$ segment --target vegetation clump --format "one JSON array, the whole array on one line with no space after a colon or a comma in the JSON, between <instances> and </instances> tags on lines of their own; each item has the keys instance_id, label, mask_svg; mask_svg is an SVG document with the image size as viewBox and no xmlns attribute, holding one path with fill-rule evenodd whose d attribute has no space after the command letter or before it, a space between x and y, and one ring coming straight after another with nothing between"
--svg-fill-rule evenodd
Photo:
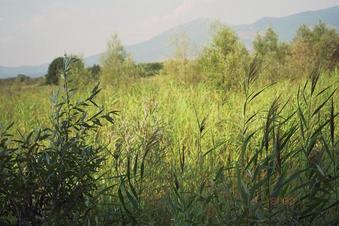
<instances>
[{"instance_id":1,"label":"vegetation clump","mask_svg":"<svg viewBox=\"0 0 339 226\"><path fill-rule=\"evenodd\" d=\"M98 86L94 87L89 97L84 100L78 101L73 100L75 90L69 87L69 80L68 76L72 65L78 61L74 58L64 57L61 72L65 81L62 95L55 93L53 100L53 110L50 127L36 129L26 135L20 134L19 138L15 138L10 133L11 125L1 131L0 140L1 163L0 172L1 177L0 188L0 221L1 225L57 225L74 225L82 221L87 215L96 201L95 193L97 189L98 172L105 158L104 152L104 146L91 143L103 120L107 120L113 123L112 112L105 114L103 109L93 101L100 90ZM87 111L91 108L95 109L95 115L88 115Z\"/></svg>"}]
</instances>

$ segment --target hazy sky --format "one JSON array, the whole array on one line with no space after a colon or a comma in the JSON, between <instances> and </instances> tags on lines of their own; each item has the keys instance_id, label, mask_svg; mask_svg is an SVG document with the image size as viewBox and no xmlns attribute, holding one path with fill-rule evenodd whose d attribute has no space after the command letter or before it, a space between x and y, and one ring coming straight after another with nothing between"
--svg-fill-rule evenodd
<instances>
[{"instance_id":1,"label":"hazy sky","mask_svg":"<svg viewBox=\"0 0 339 226\"><path fill-rule=\"evenodd\" d=\"M319 9L339 5L339 0L132 0L0 0L0 65L5 66L32 65L45 63L50 61L55 57L66 52L80 54L86 56L104 51L106 46L106 42L113 32L117 32L123 43L127 45L146 40L159 33L169 28L201 17L218 18L224 22L230 24L250 23L262 17L269 16L279 17L303 11Z\"/></svg>"}]
</instances>

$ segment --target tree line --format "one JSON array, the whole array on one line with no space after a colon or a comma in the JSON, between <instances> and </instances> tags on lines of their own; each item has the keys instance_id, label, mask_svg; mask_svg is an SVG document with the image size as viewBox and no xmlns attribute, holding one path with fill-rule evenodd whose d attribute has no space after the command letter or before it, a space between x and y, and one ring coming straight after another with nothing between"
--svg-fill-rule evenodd
<instances>
[{"instance_id":1,"label":"tree line","mask_svg":"<svg viewBox=\"0 0 339 226\"><path fill-rule=\"evenodd\" d=\"M316 67L329 72L333 71L339 66L339 36L336 30L321 22L312 28L302 24L293 40L289 42L282 42L272 28L268 28L265 32L258 34L253 42L253 48L250 52L239 39L233 30L216 21L212 26L214 33L212 39L197 56L192 57L190 44L190 40L184 35L177 38L174 44L174 57L164 62L146 63L139 64L133 61L132 56L127 53L117 35L113 35L107 46L107 51L103 54L100 65L96 64L91 67L86 68L82 59L78 57L78 62L71 68L70 76L80 84L85 84L99 79L105 84L113 84L119 81L155 75L160 73L176 75L180 79L193 83L199 81L207 81L220 88L225 89L238 86L239 79L246 69L246 62L256 57L261 64L261 78L267 81L273 82L280 79L294 79L308 74ZM45 77L47 84L58 84L63 63L63 57L58 57L51 62L48 68L48 72Z\"/></svg>"}]
</instances>

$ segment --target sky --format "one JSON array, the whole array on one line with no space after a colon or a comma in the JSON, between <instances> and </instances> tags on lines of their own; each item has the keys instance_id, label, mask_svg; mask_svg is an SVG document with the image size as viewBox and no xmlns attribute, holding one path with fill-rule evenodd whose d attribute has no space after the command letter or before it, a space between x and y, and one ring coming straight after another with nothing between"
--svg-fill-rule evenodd
<instances>
[{"instance_id":1,"label":"sky","mask_svg":"<svg viewBox=\"0 0 339 226\"><path fill-rule=\"evenodd\" d=\"M0 0L0 66L38 65L49 62L56 57L62 55L66 52L87 56L105 51L107 41L113 33L117 33L123 44L128 45L144 41L170 28L198 18L208 18L219 19L225 23L232 25L251 23L263 17L281 17L300 12L325 8L339 5L339 0Z\"/></svg>"}]
</instances>

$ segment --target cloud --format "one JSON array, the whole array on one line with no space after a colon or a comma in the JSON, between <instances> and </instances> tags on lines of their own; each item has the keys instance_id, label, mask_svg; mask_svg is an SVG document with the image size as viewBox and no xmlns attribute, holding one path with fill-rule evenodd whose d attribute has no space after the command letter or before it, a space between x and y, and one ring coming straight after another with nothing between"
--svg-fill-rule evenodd
<instances>
[{"instance_id":1,"label":"cloud","mask_svg":"<svg viewBox=\"0 0 339 226\"><path fill-rule=\"evenodd\" d=\"M194 18L189 18L193 16L198 9L204 8L205 6L210 4L216 0L182 0L172 11L165 15L160 17L160 19L167 21L181 21L179 20L186 18L192 19Z\"/></svg>"},{"instance_id":2,"label":"cloud","mask_svg":"<svg viewBox=\"0 0 339 226\"><path fill-rule=\"evenodd\" d=\"M166 8L166 11L156 14L148 16L142 19L143 20L139 23L139 27L143 29L139 30L144 34L144 40L148 39L159 33L176 26L195 19L200 17L204 17L206 15L199 15L199 13L205 9L207 5L214 5L210 3L212 3L219 0L177 0L172 2L169 7Z\"/></svg>"},{"instance_id":3,"label":"cloud","mask_svg":"<svg viewBox=\"0 0 339 226\"><path fill-rule=\"evenodd\" d=\"M172 14L175 16L179 16L190 12L193 10L194 5L193 0L185 0L175 8Z\"/></svg>"},{"instance_id":4,"label":"cloud","mask_svg":"<svg viewBox=\"0 0 339 226\"><path fill-rule=\"evenodd\" d=\"M178 4L174 9L165 14L161 15L153 16L151 17L151 21L154 23L161 23L165 25L165 26L171 24L173 27L173 23L177 22L179 20L188 15L193 11L195 6L196 6L197 2L201 2L199 0L194 2L193 0L184 0Z\"/></svg>"},{"instance_id":5,"label":"cloud","mask_svg":"<svg viewBox=\"0 0 339 226\"><path fill-rule=\"evenodd\" d=\"M175 16L180 16L185 15L191 13L198 7L202 7L206 4L210 4L212 2L216 0L184 0L173 10L172 15Z\"/></svg>"}]
</instances>

